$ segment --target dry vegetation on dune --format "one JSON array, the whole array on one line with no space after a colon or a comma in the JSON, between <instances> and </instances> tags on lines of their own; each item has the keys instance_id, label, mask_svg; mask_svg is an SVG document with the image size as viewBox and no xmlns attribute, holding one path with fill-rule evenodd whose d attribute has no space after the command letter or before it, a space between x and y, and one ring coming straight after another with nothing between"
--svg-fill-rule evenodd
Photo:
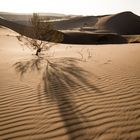
<instances>
[{"instance_id":1,"label":"dry vegetation on dune","mask_svg":"<svg viewBox=\"0 0 140 140\"><path fill-rule=\"evenodd\" d=\"M50 49L51 47L57 43L58 43L62 42L63 38L63 35L60 33L54 30L53 29L51 24L49 23L41 24L40 20L41 20L39 16L35 13L34 13L32 18L31 19L31 32L25 34L27 34L27 36L26 36L23 34L22 34L16 37L20 41L21 45L24 45L32 49L36 50L36 55L38 56L40 52L44 50L46 51ZM47 40L47 42L46 42L42 40ZM50 44L49 42L54 42Z\"/></svg>"}]
</instances>

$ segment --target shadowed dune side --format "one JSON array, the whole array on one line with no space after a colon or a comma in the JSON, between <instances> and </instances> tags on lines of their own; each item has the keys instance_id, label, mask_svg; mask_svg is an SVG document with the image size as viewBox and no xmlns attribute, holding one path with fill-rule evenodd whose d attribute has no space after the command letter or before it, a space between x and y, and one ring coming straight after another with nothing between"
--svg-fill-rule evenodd
<instances>
[{"instance_id":1,"label":"shadowed dune side","mask_svg":"<svg viewBox=\"0 0 140 140\"><path fill-rule=\"evenodd\" d=\"M140 34L140 17L136 15L131 12L124 12L117 14L113 15L100 18L98 23L95 25L99 28L110 30L113 32L123 35L133 35Z\"/></svg>"},{"instance_id":2,"label":"shadowed dune side","mask_svg":"<svg viewBox=\"0 0 140 140\"><path fill-rule=\"evenodd\" d=\"M0 18L0 25L11 29L16 32L24 35L27 36L32 37L28 34L27 33L32 31L32 29L30 27L23 25L12 22L4 19Z\"/></svg>"},{"instance_id":3,"label":"shadowed dune side","mask_svg":"<svg viewBox=\"0 0 140 140\"><path fill-rule=\"evenodd\" d=\"M127 43L127 40L123 37L119 35L115 34L105 33L106 34L101 33L101 35L99 32L99 34L80 32L65 32L64 34L62 43L69 44L118 44Z\"/></svg>"}]
</instances>

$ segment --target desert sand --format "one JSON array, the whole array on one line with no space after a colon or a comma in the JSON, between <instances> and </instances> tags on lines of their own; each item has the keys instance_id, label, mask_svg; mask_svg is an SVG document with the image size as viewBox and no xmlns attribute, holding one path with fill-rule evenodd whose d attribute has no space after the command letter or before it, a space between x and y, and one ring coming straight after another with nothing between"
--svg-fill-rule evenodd
<instances>
[{"instance_id":1,"label":"desert sand","mask_svg":"<svg viewBox=\"0 0 140 140\"><path fill-rule=\"evenodd\" d=\"M16 37L16 33L6 28L0 28L0 140L139 140L140 138L140 44L89 45L73 45L59 44L50 49L47 56L47 62L42 58L38 59L31 50L26 47L20 45Z\"/></svg>"}]
</instances>

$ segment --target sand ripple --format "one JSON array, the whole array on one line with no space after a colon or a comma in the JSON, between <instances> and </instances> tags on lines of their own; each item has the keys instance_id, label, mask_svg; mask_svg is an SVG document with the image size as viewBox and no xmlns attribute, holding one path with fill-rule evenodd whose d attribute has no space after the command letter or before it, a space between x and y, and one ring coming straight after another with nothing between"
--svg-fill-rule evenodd
<instances>
[{"instance_id":1,"label":"sand ripple","mask_svg":"<svg viewBox=\"0 0 140 140\"><path fill-rule=\"evenodd\" d=\"M81 62L81 68L73 60L69 60L74 64L68 63L73 67L65 67L69 65L63 65L63 69L55 67L55 73L52 71L49 72L49 77L44 72L43 79L36 78L31 74L32 79L28 78L28 76L23 80L18 79L14 70L9 70L5 71L1 69L0 74L1 77L0 82L0 139L3 140L73 140L140 140L140 75L139 70L140 66L133 64L131 68L126 68L123 62L118 66L113 56L112 59L112 63L101 65L100 61L95 62L91 60L87 66ZM85 73L85 70L90 71L89 73ZM37 85L36 80L40 81ZM91 64L93 69L91 71ZM100 60L97 56L96 59ZM77 68L80 71L76 71ZM60 69L64 71L59 71Z\"/></svg>"}]
</instances>

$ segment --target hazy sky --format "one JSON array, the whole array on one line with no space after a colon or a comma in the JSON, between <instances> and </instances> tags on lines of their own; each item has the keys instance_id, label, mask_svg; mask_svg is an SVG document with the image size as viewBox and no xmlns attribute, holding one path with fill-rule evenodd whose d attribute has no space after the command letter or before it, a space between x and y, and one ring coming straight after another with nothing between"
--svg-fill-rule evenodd
<instances>
[{"instance_id":1,"label":"hazy sky","mask_svg":"<svg viewBox=\"0 0 140 140\"><path fill-rule=\"evenodd\" d=\"M116 13L124 11L131 11L139 15L140 15L140 0L0 0L0 11L3 12L3 11L8 12L30 13L35 12L40 12L59 13L69 14L92 15L98 15L105 14Z\"/></svg>"}]
</instances>

